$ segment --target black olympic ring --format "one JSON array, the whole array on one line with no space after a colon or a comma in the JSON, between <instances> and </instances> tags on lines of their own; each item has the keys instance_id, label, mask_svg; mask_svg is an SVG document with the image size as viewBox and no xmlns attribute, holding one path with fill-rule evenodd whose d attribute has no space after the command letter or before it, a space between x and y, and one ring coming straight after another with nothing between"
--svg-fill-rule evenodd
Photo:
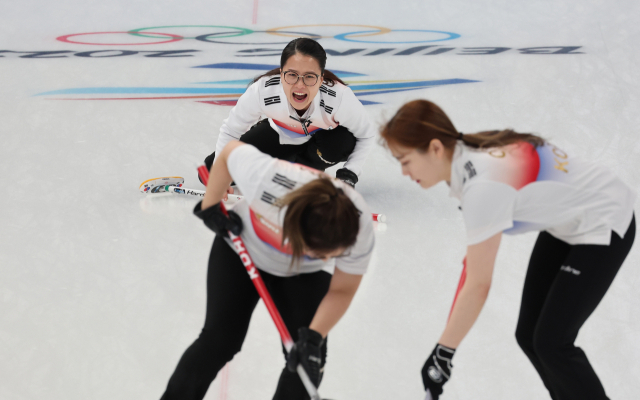
<instances>
[{"instance_id":1,"label":"black olympic ring","mask_svg":"<svg viewBox=\"0 0 640 400\"><path fill-rule=\"evenodd\" d=\"M216 40L211 40L207 37L228 34L232 32L218 32L216 33L206 34L195 37L195 39L201 41L211 43L233 44L246 45L275 45L286 44L290 42L259 42L255 43L251 42L227 42ZM278 31L281 32L298 35L303 35L303 37L307 37L316 40L320 39L321 35L314 34L301 32L285 31ZM268 33L268 31L252 31L255 33Z\"/></svg>"}]
</instances>

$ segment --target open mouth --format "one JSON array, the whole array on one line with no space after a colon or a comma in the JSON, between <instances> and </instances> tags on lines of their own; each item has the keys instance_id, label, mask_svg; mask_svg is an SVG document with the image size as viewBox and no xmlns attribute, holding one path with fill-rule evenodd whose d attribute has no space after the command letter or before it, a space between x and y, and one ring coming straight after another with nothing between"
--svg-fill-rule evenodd
<instances>
[{"instance_id":1,"label":"open mouth","mask_svg":"<svg viewBox=\"0 0 640 400\"><path fill-rule=\"evenodd\" d=\"M297 102L304 102L306 99L308 95L304 93L293 92L292 95L293 99Z\"/></svg>"}]
</instances>

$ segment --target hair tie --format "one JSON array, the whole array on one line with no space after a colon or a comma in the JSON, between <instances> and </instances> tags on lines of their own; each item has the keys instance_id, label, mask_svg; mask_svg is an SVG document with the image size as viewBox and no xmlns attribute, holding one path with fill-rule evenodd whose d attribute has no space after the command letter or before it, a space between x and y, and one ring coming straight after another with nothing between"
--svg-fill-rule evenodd
<instances>
[{"instance_id":1,"label":"hair tie","mask_svg":"<svg viewBox=\"0 0 640 400\"><path fill-rule=\"evenodd\" d=\"M459 137L458 135L457 140L463 140L463 136L464 136L462 132L457 132L459 133Z\"/></svg>"},{"instance_id":2,"label":"hair tie","mask_svg":"<svg viewBox=\"0 0 640 400\"><path fill-rule=\"evenodd\" d=\"M338 195L343 194L344 194L344 191L340 188L336 188L336 193L334 194L329 196L331 201L336 199Z\"/></svg>"}]
</instances>

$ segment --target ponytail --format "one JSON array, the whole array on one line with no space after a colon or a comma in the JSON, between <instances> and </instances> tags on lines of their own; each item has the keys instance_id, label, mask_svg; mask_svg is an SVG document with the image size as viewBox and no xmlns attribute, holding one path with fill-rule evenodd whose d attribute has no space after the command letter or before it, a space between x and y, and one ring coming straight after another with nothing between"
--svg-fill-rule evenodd
<instances>
[{"instance_id":1,"label":"ponytail","mask_svg":"<svg viewBox=\"0 0 640 400\"><path fill-rule=\"evenodd\" d=\"M297 265L304 254L305 250L311 250L316 253L328 253L341 248L346 248L355 244L359 228L359 211L342 189L336 188L330 179L325 177L320 177L289 193L278 201L278 205L281 209L287 206L283 224L282 246L289 245L293 256L291 266Z\"/></svg>"},{"instance_id":2,"label":"ponytail","mask_svg":"<svg viewBox=\"0 0 640 400\"><path fill-rule=\"evenodd\" d=\"M464 144L470 147L483 149L504 146L519 142L526 142L532 144L535 148L544 145L545 141L540 137L536 135L528 133L518 133L511 129L506 129L500 131L496 130L492 131L485 131L473 134L466 134L462 135L461 139Z\"/></svg>"},{"instance_id":3,"label":"ponytail","mask_svg":"<svg viewBox=\"0 0 640 400\"><path fill-rule=\"evenodd\" d=\"M402 106L395 115L382 129L381 136L385 145L396 144L410 148L415 148L426 151L433 139L439 139L447 149L453 149L459 139L468 147L483 149L504 146L520 142L527 142L536 147L544 145L545 140L537 135L526 133L518 133L511 129L479 132L474 134L460 134L443 110L435 104L426 100L414 100Z\"/></svg>"},{"instance_id":4,"label":"ponytail","mask_svg":"<svg viewBox=\"0 0 640 400\"><path fill-rule=\"evenodd\" d=\"M328 70L324 70L323 77L323 83L330 87L333 87L336 83L337 82L345 86L349 86L346 83L339 78L332 72Z\"/></svg>"}]
</instances>

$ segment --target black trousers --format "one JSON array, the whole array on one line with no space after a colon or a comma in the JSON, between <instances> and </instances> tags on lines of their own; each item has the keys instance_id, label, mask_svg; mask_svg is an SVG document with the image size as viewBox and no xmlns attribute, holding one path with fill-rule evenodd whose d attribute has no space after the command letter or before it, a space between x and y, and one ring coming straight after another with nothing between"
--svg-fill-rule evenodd
<instances>
[{"instance_id":1,"label":"black trousers","mask_svg":"<svg viewBox=\"0 0 640 400\"><path fill-rule=\"evenodd\" d=\"M241 137L240 141L250 144L257 148L262 152L277 158L294 162L322 171L331 166L346 160L355 147L356 141L355 137L347 128L339 126L331 130L318 130L309 141L300 145L279 144L279 135L270 125L266 118L255 125Z\"/></svg>"},{"instance_id":2,"label":"black trousers","mask_svg":"<svg viewBox=\"0 0 640 400\"><path fill-rule=\"evenodd\" d=\"M540 233L532 253L525 281L519 318L516 333L517 341L536 369L553 400L586 399L593 400L608 399L602 385L582 349L573 345L581 327L603 298L631 248L635 235L635 217L623 238L612 232L611 245L570 245L545 232Z\"/></svg>"},{"instance_id":3,"label":"black trousers","mask_svg":"<svg viewBox=\"0 0 640 400\"><path fill-rule=\"evenodd\" d=\"M207 390L220 370L240 351L248 329L252 313L260 298L239 257L221 238L216 237L213 244L209 261L207 284L207 307L205 324L198 338L184 353L170 379L162 400L188 400L203 399ZM284 278L259 271L294 341L297 341L298 327L308 327L318 307L328 290L332 275L323 271ZM307 400L309 397L297 374L289 372L285 366L281 374L274 400ZM323 352L323 361L326 360L326 340Z\"/></svg>"},{"instance_id":4,"label":"black trousers","mask_svg":"<svg viewBox=\"0 0 640 400\"><path fill-rule=\"evenodd\" d=\"M331 130L321 130L314 134L310 140L300 145L279 144L279 135L269 124L267 118L256 124L240 137L240 141L253 145L262 152L276 158L298 163L322 171L340 162L346 161L355 148L356 142L355 136L346 128L341 126ZM210 169L215 157L215 152L205 159L205 165Z\"/></svg>"}]
</instances>

